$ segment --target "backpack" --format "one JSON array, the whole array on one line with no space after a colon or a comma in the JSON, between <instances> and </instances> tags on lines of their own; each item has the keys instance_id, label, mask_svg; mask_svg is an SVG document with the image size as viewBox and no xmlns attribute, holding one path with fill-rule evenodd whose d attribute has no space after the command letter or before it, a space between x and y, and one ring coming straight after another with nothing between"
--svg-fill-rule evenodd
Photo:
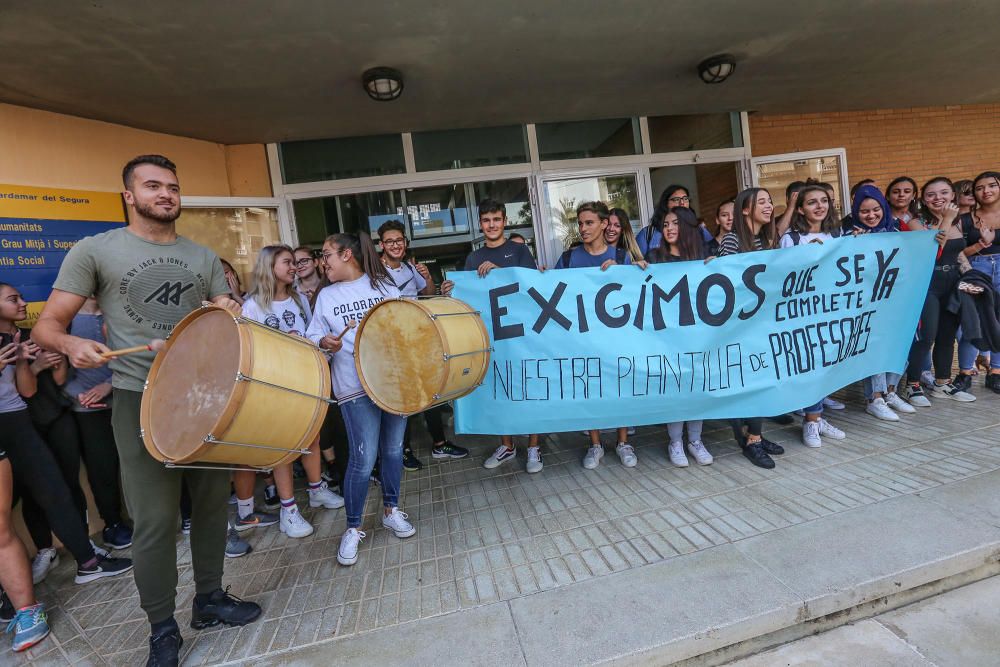
<instances>
[{"instance_id":1,"label":"backpack","mask_svg":"<svg viewBox=\"0 0 1000 667\"><path fill-rule=\"evenodd\" d=\"M571 253L576 247L572 247L564 252L561 258L563 268L570 268ZM624 249L616 247L616 254L615 259L616 263L620 265L624 264L627 254Z\"/></svg>"}]
</instances>

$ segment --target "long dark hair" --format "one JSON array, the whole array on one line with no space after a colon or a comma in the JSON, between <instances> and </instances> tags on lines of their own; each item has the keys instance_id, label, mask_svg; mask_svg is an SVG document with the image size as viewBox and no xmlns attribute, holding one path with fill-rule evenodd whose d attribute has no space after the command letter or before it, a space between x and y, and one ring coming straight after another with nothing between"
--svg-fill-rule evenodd
<instances>
[{"instance_id":1,"label":"long dark hair","mask_svg":"<svg viewBox=\"0 0 1000 667\"><path fill-rule=\"evenodd\" d=\"M740 252L745 252L755 250L754 236L749 226L756 208L756 198L761 191L770 193L764 188L754 187L741 191L735 199L733 217L734 215L733 231L736 235ZM762 249L772 249L776 245L774 237L775 231L775 226L772 221L763 227L758 234ZM745 207L749 212L749 220L745 217L743 211Z\"/></svg>"},{"instance_id":2,"label":"long dark hair","mask_svg":"<svg viewBox=\"0 0 1000 667\"><path fill-rule=\"evenodd\" d=\"M884 191L885 200L890 201L890 193L893 187L900 183L907 182L913 187L914 193L908 208L909 215L914 218L918 218L920 214L919 202L920 196L920 191L915 180L907 176L899 176L891 181ZM893 215L891 207L886 215Z\"/></svg>"},{"instance_id":3,"label":"long dark hair","mask_svg":"<svg viewBox=\"0 0 1000 667\"><path fill-rule=\"evenodd\" d=\"M839 231L841 226L839 221L835 214L833 203L829 196L829 191L825 188L819 185L810 185L799 191L796 209L793 213L790 223L790 227L801 234L805 234L810 233L811 226L805 215L798 211L804 204L806 193L811 192L821 192L828 197L828 211L821 223L821 232L829 234L834 234Z\"/></svg>"},{"instance_id":4,"label":"long dark hair","mask_svg":"<svg viewBox=\"0 0 1000 667\"><path fill-rule=\"evenodd\" d=\"M361 231L357 235L340 233L331 235L326 238L325 243L342 249L349 249L362 270L369 278L372 288L384 291L384 287L396 285L381 260L369 235Z\"/></svg>"},{"instance_id":5,"label":"long dark hair","mask_svg":"<svg viewBox=\"0 0 1000 667\"><path fill-rule=\"evenodd\" d=\"M642 261L643 257L636 240L631 224L628 212L620 208L611 208L609 211L609 217L614 216L618 219L621 229L616 245L617 248L622 249L628 252L633 262Z\"/></svg>"},{"instance_id":6,"label":"long dark hair","mask_svg":"<svg viewBox=\"0 0 1000 667\"><path fill-rule=\"evenodd\" d=\"M663 190L652 216L650 220L650 225L654 226L657 230L662 232L662 226L663 220L667 212L674 207L670 204L669 199L676 191L681 190L690 198L690 192L685 186L678 184L672 184Z\"/></svg>"},{"instance_id":7,"label":"long dark hair","mask_svg":"<svg viewBox=\"0 0 1000 667\"><path fill-rule=\"evenodd\" d=\"M920 218L928 227L933 219L933 224L941 223L938 217L929 207L924 204L924 192L931 186L938 183L945 183L950 187L954 195L953 202L957 204L957 192L953 182L948 177L942 176L936 176L925 182L919 192L919 196L921 204L921 213Z\"/></svg>"},{"instance_id":8,"label":"long dark hair","mask_svg":"<svg viewBox=\"0 0 1000 667\"><path fill-rule=\"evenodd\" d=\"M975 198L975 186L980 180L994 179L1000 186L1000 172L994 171L985 171L974 178L972 182L973 194ZM978 197L976 197L976 201L970 212L974 220L978 221L978 217L977 212L980 206L980 202Z\"/></svg>"},{"instance_id":9,"label":"long dark hair","mask_svg":"<svg viewBox=\"0 0 1000 667\"><path fill-rule=\"evenodd\" d=\"M696 260L705 258L705 248L697 216L691 208L677 206L668 210L664 217L668 214L673 214L677 217L678 225L678 238L677 242L678 256L681 260ZM650 258L654 263L670 261L671 257L670 247L664 232L661 244L650 252Z\"/></svg>"}]
</instances>

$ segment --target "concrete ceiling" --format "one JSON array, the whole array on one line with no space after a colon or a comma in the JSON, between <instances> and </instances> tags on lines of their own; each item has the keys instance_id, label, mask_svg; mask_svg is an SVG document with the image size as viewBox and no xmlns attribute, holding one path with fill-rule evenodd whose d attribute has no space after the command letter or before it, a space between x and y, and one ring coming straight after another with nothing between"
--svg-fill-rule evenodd
<instances>
[{"instance_id":1,"label":"concrete ceiling","mask_svg":"<svg viewBox=\"0 0 1000 667\"><path fill-rule=\"evenodd\" d=\"M225 143L262 142L543 121L736 110L787 112L999 102L1000 2L963 0L781 0L614 0L364 0L237 0L150 2L98 0L0 0L0 101ZM361 72L378 64L402 70L406 86L401 99L389 103L370 101L360 83ZM735 75L722 85L706 85L698 79L694 66L706 56L729 51L739 59Z\"/></svg>"}]
</instances>

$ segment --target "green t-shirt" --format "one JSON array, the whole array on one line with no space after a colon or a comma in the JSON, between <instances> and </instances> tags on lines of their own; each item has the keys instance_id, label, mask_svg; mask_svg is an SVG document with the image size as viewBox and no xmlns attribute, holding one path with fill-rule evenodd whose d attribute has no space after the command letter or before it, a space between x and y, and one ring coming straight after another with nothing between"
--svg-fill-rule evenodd
<instances>
[{"instance_id":1,"label":"green t-shirt","mask_svg":"<svg viewBox=\"0 0 1000 667\"><path fill-rule=\"evenodd\" d=\"M155 338L166 338L181 319L204 301L229 292L221 262L214 252L183 237L178 237L174 243L160 244L141 239L124 227L82 239L69 251L62 264L53 288L85 297L94 294L103 313L108 331L108 345L114 349L146 344ZM111 361L109 365L113 373L112 385L117 388L141 392L155 354L149 352L124 356Z\"/></svg>"}]
</instances>

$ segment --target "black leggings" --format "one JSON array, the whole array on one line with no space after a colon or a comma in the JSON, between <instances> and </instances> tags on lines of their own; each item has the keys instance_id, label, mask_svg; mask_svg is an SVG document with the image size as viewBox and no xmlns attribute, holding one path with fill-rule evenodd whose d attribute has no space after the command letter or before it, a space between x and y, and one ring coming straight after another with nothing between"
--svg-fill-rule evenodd
<instances>
[{"instance_id":1,"label":"black leggings","mask_svg":"<svg viewBox=\"0 0 1000 667\"><path fill-rule=\"evenodd\" d=\"M34 424L37 433L47 445L56 462L73 501L73 505L82 524L86 529L87 523L87 502L80 483L80 463L81 459L79 434L76 423L70 411L66 410L55 419L47 424ZM38 500L24 487L33 484L33 480L22 476L18 483L22 501L22 511L26 526L37 549L51 548L53 544L52 537L52 527L47 517L47 513Z\"/></svg>"},{"instance_id":2,"label":"black leggings","mask_svg":"<svg viewBox=\"0 0 1000 667\"><path fill-rule=\"evenodd\" d=\"M345 479L349 457L349 449L346 428L340 409L337 405L330 405L320 432L320 444L321 450L333 449L334 455L333 467L337 478L335 483L340 483Z\"/></svg>"},{"instance_id":3,"label":"black leggings","mask_svg":"<svg viewBox=\"0 0 1000 667\"><path fill-rule=\"evenodd\" d=\"M936 379L943 380L951 378L952 365L957 331L960 324L960 317L947 309L947 304L953 294L960 276L957 270L941 271L936 268L933 273L929 289L921 314L917 337L911 346L907 375L910 383L918 383L925 358L933 345L932 359Z\"/></svg>"},{"instance_id":4,"label":"black leggings","mask_svg":"<svg viewBox=\"0 0 1000 667\"><path fill-rule=\"evenodd\" d=\"M26 409L13 412L0 413L0 450L5 450L11 462L16 484L26 498L31 498L42 510L47 523L79 564L84 564L95 557L85 526L61 471L52 452L39 435L33 425Z\"/></svg>"},{"instance_id":5,"label":"black leggings","mask_svg":"<svg viewBox=\"0 0 1000 667\"><path fill-rule=\"evenodd\" d=\"M761 436L762 432L762 428L763 418L759 417L753 418L744 418L730 419L729 421L734 433L735 438L742 444L744 444L745 435L743 431L744 426L749 435L757 436Z\"/></svg>"},{"instance_id":6,"label":"black leggings","mask_svg":"<svg viewBox=\"0 0 1000 667\"><path fill-rule=\"evenodd\" d=\"M443 423L443 405L439 405L426 410L422 414L433 443L437 444L443 442L446 438ZM407 426L404 437L404 449L409 449L410 445L411 429L414 421L412 418L407 420Z\"/></svg>"},{"instance_id":7,"label":"black leggings","mask_svg":"<svg viewBox=\"0 0 1000 667\"><path fill-rule=\"evenodd\" d=\"M119 472L119 460L112 427L111 409L89 412L72 412L79 431L80 447L90 486L99 513L106 526L112 526L121 522L121 494Z\"/></svg>"}]
</instances>

